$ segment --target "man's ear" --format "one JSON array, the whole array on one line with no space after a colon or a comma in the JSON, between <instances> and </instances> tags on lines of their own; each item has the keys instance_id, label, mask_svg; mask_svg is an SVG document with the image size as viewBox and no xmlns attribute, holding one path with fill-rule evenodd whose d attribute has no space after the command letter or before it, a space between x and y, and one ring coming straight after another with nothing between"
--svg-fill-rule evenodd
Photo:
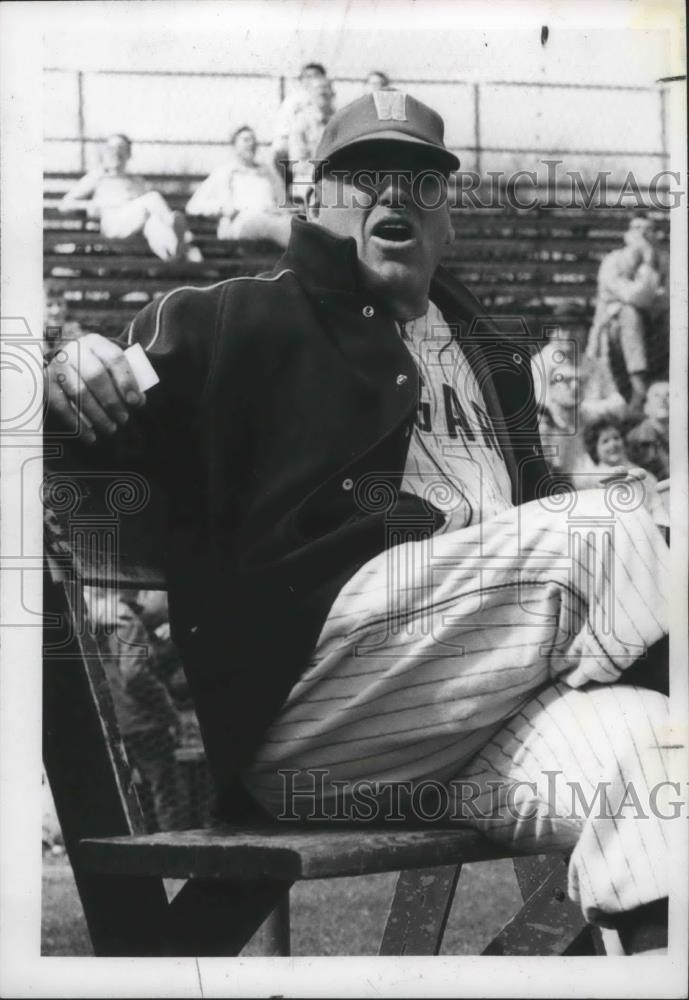
<instances>
[{"instance_id":1,"label":"man's ear","mask_svg":"<svg viewBox=\"0 0 689 1000\"><path fill-rule=\"evenodd\" d=\"M306 219L310 222L318 222L320 211L320 201L318 185L309 188L307 192L304 200Z\"/></svg>"}]
</instances>

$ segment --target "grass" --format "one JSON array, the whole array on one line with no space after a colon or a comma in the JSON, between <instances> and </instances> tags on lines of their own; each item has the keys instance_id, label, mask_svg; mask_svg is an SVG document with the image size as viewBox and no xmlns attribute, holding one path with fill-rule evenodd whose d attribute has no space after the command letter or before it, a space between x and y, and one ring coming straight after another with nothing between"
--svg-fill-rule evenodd
<instances>
[{"instance_id":1,"label":"grass","mask_svg":"<svg viewBox=\"0 0 689 1000\"><path fill-rule=\"evenodd\" d=\"M291 891L292 953L298 956L376 955L396 878L395 873L374 876L297 883ZM479 953L503 925L518 909L520 898L510 861L502 861L464 866L443 943L442 954L467 955ZM44 859L42 912L42 955L82 956L93 954L70 866L65 856L48 856ZM261 942L258 936L244 950L243 955L261 955Z\"/></svg>"}]
</instances>

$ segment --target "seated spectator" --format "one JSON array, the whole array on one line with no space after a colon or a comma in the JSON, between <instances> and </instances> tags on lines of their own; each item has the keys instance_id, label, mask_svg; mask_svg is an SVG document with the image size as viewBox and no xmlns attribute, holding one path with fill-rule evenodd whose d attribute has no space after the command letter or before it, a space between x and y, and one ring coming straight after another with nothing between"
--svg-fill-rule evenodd
<instances>
[{"instance_id":1,"label":"seated spectator","mask_svg":"<svg viewBox=\"0 0 689 1000\"><path fill-rule=\"evenodd\" d=\"M603 416L584 427L584 442L590 457L598 472L604 476L608 472L611 477L626 472L632 471L639 481L639 502L645 504L654 520L660 523L665 523L665 512L663 503L656 490L658 483L656 476L651 472L635 466L625 450L623 427L620 421L611 416Z\"/></svg>"},{"instance_id":2,"label":"seated spectator","mask_svg":"<svg viewBox=\"0 0 689 1000\"><path fill-rule=\"evenodd\" d=\"M582 381L572 349L567 351L568 343L552 340L532 360L534 380L540 406L539 429L546 459L552 471L572 480L579 473L592 471L593 465L584 444L581 422L580 407Z\"/></svg>"},{"instance_id":3,"label":"seated spectator","mask_svg":"<svg viewBox=\"0 0 689 1000\"><path fill-rule=\"evenodd\" d=\"M585 426L584 433L584 440L587 451L595 466L613 469L628 465L628 458L625 452L623 430L621 422L612 416L602 416Z\"/></svg>"},{"instance_id":4,"label":"seated spectator","mask_svg":"<svg viewBox=\"0 0 689 1000\"><path fill-rule=\"evenodd\" d=\"M168 690L177 708L187 709L192 707L187 683L179 653L170 636L168 601L166 592L154 590L140 590L136 598L141 620L146 629L149 646L149 662L151 669Z\"/></svg>"},{"instance_id":5,"label":"seated spectator","mask_svg":"<svg viewBox=\"0 0 689 1000\"><path fill-rule=\"evenodd\" d=\"M376 70L371 70L367 76L364 84L365 92L373 93L372 92L384 89L391 89L391 83L389 78L386 73Z\"/></svg>"},{"instance_id":6,"label":"seated spectator","mask_svg":"<svg viewBox=\"0 0 689 1000\"><path fill-rule=\"evenodd\" d=\"M326 78L313 81L311 92L311 102L303 107L293 118L288 147L289 157L293 172L292 189L292 199L304 201L307 188L313 184L313 160L326 125L334 113L334 93L331 82Z\"/></svg>"},{"instance_id":7,"label":"seated spectator","mask_svg":"<svg viewBox=\"0 0 689 1000\"><path fill-rule=\"evenodd\" d=\"M667 381L662 380L654 382L650 385L647 392L643 410L645 418L649 421L658 434L664 445L666 452L669 448L669 385Z\"/></svg>"},{"instance_id":8,"label":"seated spectator","mask_svg":"<svg viewBox=\"0 0 689 1000\"><path fill-rule=\"evenodd\" d=\"M174 829L177 825L176 804L175 748L179 738L180 722L174 703L166 686L155 673L150 658L150 637L141 617L141 610L135 590L118 593L100 588L85 588L90 622L98 645L114 706L116 716L129 761L138 772L143 788L142 807L149 831Z\"/></svg>"},{"instance_id":9,"label":"seated spectator","mask_svg":"<svg viewBox=\"0 0 689 1000\"><path fill-rule=\"evenodd\" d=\"M151 189L143 177L127 173L127 165L131 156L132 144L128 137L122 134L114 134L107 139L100 150L100 166L86 174L63 198L59 205L60 211L85 210L92 217L100 220L100 232L109 239L123 239L142 233L155 256L167 261L178 261L182 259L197 262L203 260L200 251L194 245L183 213L172 210L159 192Z\"/></svg>"},{"instance_id":10,"label":"seated spectator","mask_svg":"<svg viewBox=\"0 0 689 1000\"><path fill-rule=\"evenodd\" d=\"M668 455L661 437L649 419L645 419L629 430L625 439L627 453L632 463L639 466L652 474L659 480L666 480L669 475Z\"/></svg>"},{"instance_id":11,"label":"seated spectator","mask_svg":"<svg viewBox=\"0 0 689 1000\"><path fill-rule=\"evenodd\" d=\"M44 285L44 329L43 346L44 352L49 351L63 340L75 340L82 336L85 332L77 321L69 319L68 306L62 293L56 290L48 280Z\"/></svg>"},{"instance_id":12,"label":"seated spectator","mask_svg":"<svg viewBox=\"0 0 689 1000\"><path fill-rule=\"evenodd\" d=\"M234 132L230 139L231 149L230 159L215 170L202 183L185 206L189 215L218 217L217 237L226 240L271 240L283 248L289 240L291 218L288 212L278 209L280 194L278 179L270 168L256 161L257 140L253 129L244 124Z\"/></svg>"},{"instance_id":13,"label":"seated spectator","mask_svg":"<svg viewBox=\"0 0 689 1000\"><path fill-rule=\"evenodd\" d=\"M292 172L289 160L289 140L294 128L294 120L312 100L312 88L315 83L328 77L323 64L312 62L304 65L301 70L297 84L282 102L276 117L271 150L273 163L284 184L284 190L288 197L292 182Z\"/></svg>"},{"instance_id":14,"label":"seated spectator","mask_svg":"<svg viewBox=\"0 0 689 1000\"><path fill-rule=\"evenodd\" d=\"M649 386L644 404L644 418L629 433L628 438L629 448L639 457L634 459L641 466L654 473L660 481L667 479L670 473L669 462L669 384L665 381L656 381Z\"/></svg>"},{"instance_id":15,"label":"seated spectator","mask_svg":"<svg viewBox=\"0 0 689 1000\"><path fill-rule=\"evenodd\" d=\"M574 300L566 299L557 302L552 311L554 326L550 333L551 340L559 343L561 350L565 351L571 355L573 363L579 365L585 351L590 323L590 313L587 307Z\"/></svg>"},{"instance_id":16,"label":"seated spectator","mask_svg":"<svg viewBox=\"0 0 689 1000\"><path fill-rule=\"evenodd\" d=\"M602 404L600 409L622 418L640 414L645 395L647 379L647 362L645 342L645 314L652 309L662 293L654 246L649 236L648 219L633 219L625 236L625 246L606 255L600 266L598 277L598 300L586 350L590 365L589 398Z\"/></svg>"}]
</instances>

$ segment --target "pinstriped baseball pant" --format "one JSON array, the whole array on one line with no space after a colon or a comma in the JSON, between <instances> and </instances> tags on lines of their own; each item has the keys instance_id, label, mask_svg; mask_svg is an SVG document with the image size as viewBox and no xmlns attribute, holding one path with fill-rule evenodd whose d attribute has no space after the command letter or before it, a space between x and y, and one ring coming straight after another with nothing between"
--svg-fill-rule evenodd
<instances>
[{"instance_id":1,"label":"pinstriped baseball pant","mask_svg":"<svg viewBox=\"0 0 689 1000\"><path fill-rule=\"evenodd\" d=\"M577 494L575 509L560 509L555 501L534 501L473 527L394 546L365 565L339 593L322 631L311 664L292 692L243 779L256 797L274 814L333 815L332 803L344 816L365 784L378 804L395 784L446 790L445 806L502 842L536 851L554 848L572 849L568 889L589 919L631 908L667 894L666 841L669 743L667 699L656 692L614 683L667 629L667 546L643 506L611 502L610 494L592 490Z\"/></svg>"}]
</instances>

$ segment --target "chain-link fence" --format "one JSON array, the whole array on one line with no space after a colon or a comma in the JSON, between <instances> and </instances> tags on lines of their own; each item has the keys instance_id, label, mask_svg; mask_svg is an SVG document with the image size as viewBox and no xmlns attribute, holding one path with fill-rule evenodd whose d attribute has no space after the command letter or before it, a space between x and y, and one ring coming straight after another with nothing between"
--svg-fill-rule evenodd
<instances>
[{"instance_id":1,"label":"chain-link fence","mask_svg":"<svg viewBox=\"0 0 689 1000\"><path fill-rule=\"evenodd\" d=\"M544 158L563 160L563 168L590 178L602 171L610 171L610 182L620 184L631 170L642 187L668 165L664 88L509 81L399 80L393 83L434 107L445 118L447 144L461 156L462 168L485 174L491 171L535 170ZM126 132L134 142L132 170L144 173L207 174L225 158L228 135L242 123L253 126L262 145L269 145L279 103L296 83L292 79L261 74L204 73L119 70L78 71L47 68L44 75L45 170L53 172L81 172L92 164L97 143L112 132ZM334 78L336 106L341 107L364 92L361 79Z\"/></svg>"}]
</instances>

